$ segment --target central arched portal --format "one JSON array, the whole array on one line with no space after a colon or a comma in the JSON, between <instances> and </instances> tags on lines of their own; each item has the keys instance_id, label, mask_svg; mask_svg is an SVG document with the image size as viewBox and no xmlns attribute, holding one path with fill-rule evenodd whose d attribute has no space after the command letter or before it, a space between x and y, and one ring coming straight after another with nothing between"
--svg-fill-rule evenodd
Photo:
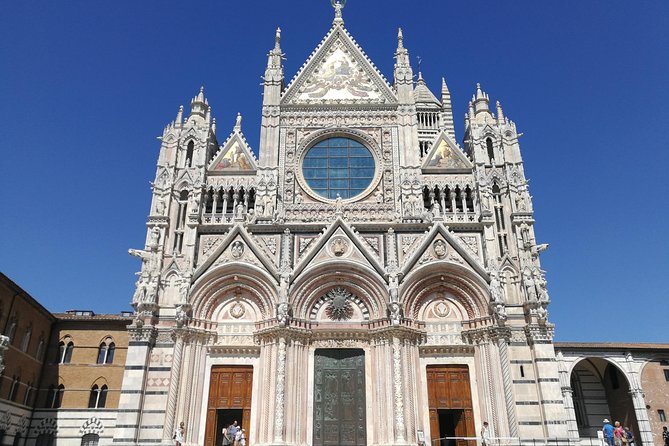
<instances>
[{"instance_id":1,"label":"central arched portal","mask_svg":"<svg viewBox=\"0 0 669 446\"><path fill-rule=\"evenodd\" d=\"M313 440L314 446L332 446L336 445L359 446L366 446L365 361L365 352L361 349L316 349L314 361L314 387Z\"/></svg>"}]
</instances>

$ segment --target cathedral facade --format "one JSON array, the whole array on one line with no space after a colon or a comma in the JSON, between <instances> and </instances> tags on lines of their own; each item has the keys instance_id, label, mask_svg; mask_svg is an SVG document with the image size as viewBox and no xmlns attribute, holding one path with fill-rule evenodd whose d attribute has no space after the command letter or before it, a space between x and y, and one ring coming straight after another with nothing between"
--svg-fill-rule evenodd
<instances>
[{"instance_id":1,"label":"cathedral facade","mask_svg":"<svg viewBox=\"0 0 669 446\"><path fill-rule=\"evenodd\" d=\"M478 85L469 104L461 146L454 130L450 93L444 80L439 100L412 67L399 30L392 83L386 80L345 28L338 3L332 27L291 81L285 79L279 29L265 70L260 144L257 158L244 137L240 115L227 139L218 140L215 119L202 89L163 131L155 178L145 248L129 251L143 260L133 299L134 312L113 442L120 445L171 443L175 429L183 421L187 445L220 446L222 428L236 419L245 430L249 445L368 445L435 444L442 437L475 437L487 420L491 437L552 438L562 445L577 441L578 433L570 432L547 310L550 301L538 255L546 248L535 240L533 211L515 125Z\"/></svg>"}]
</instances>

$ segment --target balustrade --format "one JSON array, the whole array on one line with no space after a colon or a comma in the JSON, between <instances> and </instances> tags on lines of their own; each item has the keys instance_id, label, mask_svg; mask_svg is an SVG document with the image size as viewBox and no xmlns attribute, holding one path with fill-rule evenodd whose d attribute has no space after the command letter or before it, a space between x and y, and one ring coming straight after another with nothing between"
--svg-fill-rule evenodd
<instances>
[{"instance_id":1,"label":"balustrade","mask_svg":"<svg viewBox=\"0 0 669 446\"><path fill-rule=\"evenodd\" d=\"M234 188L230 187L228 188L211 188L206 191L204 197L204 205L202 208L202 221L206 224L217 224L228 223L237 218L244 218L251 209L255 209L256 193L254 187L246 188L242 187Z\"/></svg>"}]
</instances>

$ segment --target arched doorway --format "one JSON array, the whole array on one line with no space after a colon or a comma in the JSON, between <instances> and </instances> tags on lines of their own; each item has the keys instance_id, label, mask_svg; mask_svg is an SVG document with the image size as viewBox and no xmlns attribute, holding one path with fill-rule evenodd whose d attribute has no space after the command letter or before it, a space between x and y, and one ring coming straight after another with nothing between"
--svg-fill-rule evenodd
<instances>
[{"instance_id":1,"label":"arched doorway","mask_svg":"<svg viewBox=\"0 0 669 446\"><path fill-rule=\"evenodd\" d=\"M594 438L601 429L605 418L612 422L619 421L623 427L628 427L638 436L639 430L628 380L618 367L603 358L586 358L579 361L572 370L570 378L573 397L575 415L580 438Z\"/></svg>"}]
</instances>

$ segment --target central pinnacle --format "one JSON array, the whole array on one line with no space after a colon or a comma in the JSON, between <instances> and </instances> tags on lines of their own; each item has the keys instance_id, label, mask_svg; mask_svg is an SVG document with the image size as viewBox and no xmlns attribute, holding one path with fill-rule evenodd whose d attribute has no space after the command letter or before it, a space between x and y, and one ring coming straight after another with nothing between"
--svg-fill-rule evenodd
<instances>
[{"instance_id":1,"label":"central pinnacle","mask_svg":"<svg viewBox=\"0 0 669 446\"><path fill-rule=\"evenodd\" d=\"M335 17L333 21L333 24L343 24L342 11L346 3L346 0L331 0L331 4L332 6L335 10Z\"/></svg>"}]
</instances>

